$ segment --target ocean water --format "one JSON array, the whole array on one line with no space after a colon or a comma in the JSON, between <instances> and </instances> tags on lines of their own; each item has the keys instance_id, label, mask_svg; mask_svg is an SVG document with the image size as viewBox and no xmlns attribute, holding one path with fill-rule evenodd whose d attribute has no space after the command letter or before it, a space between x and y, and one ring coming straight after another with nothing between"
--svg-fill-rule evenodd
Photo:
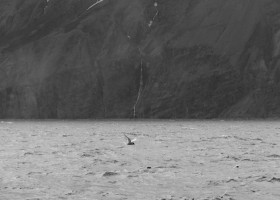
<instances>
[{"instance_id":1,"label":"ocean water","mask_svg":"<svg viewBox=\"0 0 280 200\"><path fill-rule=\"evenodd\" d=\"M57 200L61 199L78 200L100 200L104 199L121 200L125 199L134 200L178 200L188 199L203 200L217 200L221 199L232 200L280 200L280 121L183 121L161 120L155 121L109 120L107 121L1 121L0 126L0 200ZM133 138L137 138L134 146L125 145L124 133Z\"/></svg>"}]
</instances>

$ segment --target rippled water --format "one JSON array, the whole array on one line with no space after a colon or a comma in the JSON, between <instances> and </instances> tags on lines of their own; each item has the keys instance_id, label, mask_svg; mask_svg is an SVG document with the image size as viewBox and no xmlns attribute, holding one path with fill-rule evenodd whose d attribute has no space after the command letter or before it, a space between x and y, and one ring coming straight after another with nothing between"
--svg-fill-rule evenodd
<instances>
[{"instance_id":1,"label":"rippled water","mask_svg":"<svg viewBox=\"0 0 280 200\"><path fill-rule=\"evenodd\" d=\"M8 122L0 122L0 200L41 200L71 199L75 200L114 199L141 199L145 200L182 199L208 200L212 199L245 200L280 200L280 122L276 121L18 121ZM137 138L136 145L128 146L124 144L125 140L122 133Z\"/></svg>"}]
</instances>

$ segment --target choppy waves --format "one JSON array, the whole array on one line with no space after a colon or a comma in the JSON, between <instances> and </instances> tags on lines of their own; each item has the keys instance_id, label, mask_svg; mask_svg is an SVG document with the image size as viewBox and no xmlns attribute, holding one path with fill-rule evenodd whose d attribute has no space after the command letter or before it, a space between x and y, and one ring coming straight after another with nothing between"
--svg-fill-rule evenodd
<instances>
[{"instance_id":1,"label":"choppy waves","mask_svg":"<svg viewBox=\"0 0 280 200\"><path fill-rule=\"evenodd\" d=\"M252 121L248 122L236 121L97 121L12 121L0 123L0 199L26 200L65 199L156 199L181 200L185 199L214 200L224 199L228 200L251 199L280 199L280 173L280 134L279 130L280 124L276 121ZM137 138L136 145L132 146L125 145L125 139L123 133Z\"/></svg>"}]
</instances>

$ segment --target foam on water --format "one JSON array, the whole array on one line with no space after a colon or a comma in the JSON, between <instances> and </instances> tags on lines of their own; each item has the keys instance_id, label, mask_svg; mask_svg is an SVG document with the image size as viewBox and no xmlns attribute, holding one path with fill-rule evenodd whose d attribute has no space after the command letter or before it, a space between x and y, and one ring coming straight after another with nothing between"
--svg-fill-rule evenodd
<instances>
[{"instance_id":1,"label":"foam on water","mask_svg":"<svg viewBox=\"0 0 280 200\"><path fill-rule=\"evenodd\" d=\"M14 121L10 123L0 123L0 199L6 200L39 199L192 199L280 199L280 173L280 123L276 121L129 121ZM136 145L132 146L124 145L123 132L137 138Z\"/></svg>"}]
</instances>

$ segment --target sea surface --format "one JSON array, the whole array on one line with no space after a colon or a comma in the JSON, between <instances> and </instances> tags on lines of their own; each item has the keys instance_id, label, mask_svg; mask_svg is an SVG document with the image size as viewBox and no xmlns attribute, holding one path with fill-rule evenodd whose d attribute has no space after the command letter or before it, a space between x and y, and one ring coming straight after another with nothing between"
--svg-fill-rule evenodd
<instances>
[{"instance_id":1,"label":"sea surface","mask_svg":"<svg viewBox=\"0 0 280 200\"><path fill-rule=\"evenodd\" d=\"M106 121L1 121L0 126L0 200L58 200L62 199L77 200L125 200L222 200L280 200L280 121L186 121L164 120L152 121L114 120ZM127 146L123 133L132 138L137 138L135 145Z\"/></svg>"}]
</instances>

